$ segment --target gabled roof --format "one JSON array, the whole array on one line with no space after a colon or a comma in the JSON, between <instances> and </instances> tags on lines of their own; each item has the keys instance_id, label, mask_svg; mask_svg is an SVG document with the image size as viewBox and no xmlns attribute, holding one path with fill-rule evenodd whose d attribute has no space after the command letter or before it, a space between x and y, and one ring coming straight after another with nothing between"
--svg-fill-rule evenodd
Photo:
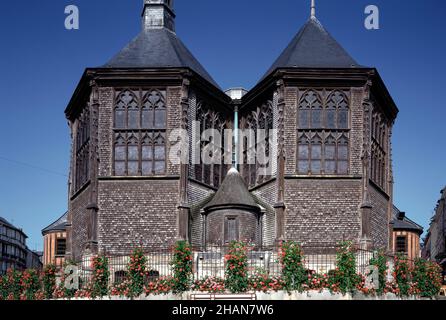
<instances>
[{"instance_id":1,"label":"gabled roof","mask_svg":"<svg viewBox=\"0 0 446 320\"><path fill-rule=\"evenodd\" d=\"M220 89L218 85L214 80L183 43L174 32L166 28L158 29L145 29L124 48L106 64L102 68L189 68L216 87Z\"/></svg>"},{"instance_id":2,"label":"gabled roof","mask_svg":"<svg viewBox=\"0 0 446 320\"><path fill-rule=\"evenodd\" d=\"M392 222L393 226L393 230L404 230L416 232L420 234L421 235L424 231L423 227L419 225L407 217L406 217L405 213L401 212L398 208L394 207L393 218Z\"/></svg>"},{"instance_id":3,"label":"gabled roof","mask_svg":"<svg viewBox=\"0 0 446 320\"><path fill-rule=\"evenodd\" d=\"M268 71L263 78L267 76L277 69L286 68L344 68L361 67L325 29L319 21L313 16L301 29L288 46L282 53Z\"/></svg>"},{"instance_id":4,"label":"gabled roof","mask_svg":"<svg viewBox=\"0 0 446 320\"><path fill-rule=\"evenodd\" d=\"M217 192L213 198L204 208L205 211L209 211L219 209L223 207L236 207L249 208L259 210L260 208L249 191L243 179L239 172L233 167L228 173L226 177Z\"/></svg>"},{"instance_id":5,"label":"gabled roof","mask_svg":"<svg viewBox=\"0 0 446 320\"><path fill-rule=\"evenodd\" d=\"M68 216L68 212L66 212L66 213L54 222L42 230L42 234L44 235L51 232L62 231L66 231L67 220Z\"/></svg>"}]
</instances>

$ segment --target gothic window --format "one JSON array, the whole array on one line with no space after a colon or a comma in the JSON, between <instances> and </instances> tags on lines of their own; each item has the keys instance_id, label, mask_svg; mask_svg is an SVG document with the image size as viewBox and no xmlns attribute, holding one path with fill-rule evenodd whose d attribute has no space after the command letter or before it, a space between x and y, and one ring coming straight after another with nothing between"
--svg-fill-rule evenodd
<instances>
[{"instance_id":1,"label":"gothic window","mask_svg":"<svg viewBox=\"0 0 446 320\"><path fill-rule=\"evenodd\" d=\"M326 123L325 127L328 129L348 129L348 120L349 111L348 100L346 96L343 92L338 91L334 91L330 96L327 103L326 108Z\"/></svg>"},{"instance_id":2,"label":"gothic window","mask_svg":"<svg viewBox=\"0 0 446 320\"><path fill-rule=\"evenodd\" d=\"M372 137L371 160L371 179L379 186L385 190L386 188L386 170L387 166L386 161L387 131L387 125L384 120L382 116L378 113L374 111L372 118Z\"/></svg>"},{"instance_id":3,"label":"gothic window","mask_svg":"<svg viewBox=\"0 0 446 320\"><path fill-rule=\"evenodd\" d=\"M89 180L89 166L90 144L90 115L87 107L80 116L77 122L77 128L75 148L76 148L75 161L75 165L74 188L76 192L83 187Z\"/></svg>"},{"instance_id":4,"label":"gothic window","mask_svg":"<svg viewBox=\"0 0 446 320\"><path fill-rule=\"evenodd\" d=\"M255 140L248 143L248 137L244 137L243 153L244 151L243 161L244 169L243 169L245 181L251 187L264 182L268 180L271 176L268 171L272 169L271 156L272 147L270 144L270 135L273 129L273 107L271 101L268 101L245 117L245 129L250 130L253 134L249 139ZM262 173L260 169L266 169ZM259 158L260 154L264 159Z\"/></svg>"},{"instance_id":5,"label":"gothic window","mask_svg":"<svg viewBox=\"0 0 446 320\"><path fill-rule=\"evenodd\" d=\"M166 92L161 90L153 89L147 91L137 90L133 91L125 89L117 94L115 112L114 176L143 176L164 175L166 170L166 135L167 121Z\"/></svg>"},{"instance_id":6,"label":"gothic window","mask_svg":"<svg viewBox=\"0 0 446 320\"><path fill-rule=\"evenodd\" d=\"M311 166L311 170L310 170L312 174L320 174L322 169L322 139L319 134L314 134L313 138L311 140L311 146L310 150L311 156L310 155L311 163L310 161Z\"/></svg>"},{"instance_id":7,"label":"gothic window","mask_svg":"<svg viewBox=\"0 0 446 320\"><path fill-rule=\"evenodd\" d=\"M330 174L335 174L336 172L336 158L337 160L336 151L336 140L331 133L327 138L325 142L324 148L325 162L325 173Z\"/></svg>"},{"instance_id":8,"label":"gothic window","mask_svg":"<svg viewBox=\"0 0 446 320\"><path fill-rule=\"evenodd\" d=\"M212 137L207 141L200 140L200 147L199 151L200 155L200 163L194 165L195 179L205 184L210 185L215 187L219 187L225 176L224 155L224 131L228 124L222 120L220 114L210 108L203 102L199 102L197 106L197 111L196 120L198 121L200 128L200 138L202 138L203 133L207 130L215 129L220 135L221 141L219 142L212 140L217 137ZM204 163L205 156L207 160L213 159L213 163Z\"/></svg>"},{"instance_id":9,"label":"gothic window","mask_svg":"<svg viewBox=\"0 0 446 320\"><path fill-rule=\"evenodd\" d=\"M300 103L299 110L299 127L303 129L320 128L322 127L322 121L323 109L321 100L319 95L315 91L309 90L304 96Z\"/></svg>"},{"instance_id":10,"label":"gothic window","mask_svg":"<svg viewBox=\"0 0 446 320\"><path fill-rule=\"evenodd\" d=\"M298 133L297 156L297 170L299 174L308 174L319 175L323 174L332 175L348 175L349 146L349 102L347 96L344 92L337 90L327 94L324 90L317 91L311 90L307 90L302 96L299 102L298 115Z\"/></svg>"},{"instance_id":11,"label":"gothic window","mask_svg":"<svg viewBox=\"0 0 446 320\"><path fill-rule=\"evenodd\" d=\"M298 171L301 173L308 173L310 170L310 142L308 136L304 133L299 136L300 137L298 141L298 166L299 164Z\"/></svg>"}]
</instances>

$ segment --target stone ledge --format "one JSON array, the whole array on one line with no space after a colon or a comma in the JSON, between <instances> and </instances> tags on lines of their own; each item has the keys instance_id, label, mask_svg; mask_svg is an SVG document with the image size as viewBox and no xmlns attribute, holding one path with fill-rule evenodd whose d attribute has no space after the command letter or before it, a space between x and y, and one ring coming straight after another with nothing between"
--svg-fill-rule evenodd
<instances>
[{"instance_id":1,"label":"stone ledge","mask_svg":"<svg viewBox=\"0 0 446 320\"><path fill-rule=\"evenodd\" d=\"M399 297L394 294L388 294L381 296L366 296L362 294L349 294L343 295L339 293L333 294L328 291L330 290L324 290L322 291L309 291L301 293L297 292L290 292L282 291L267 293L260 292L243 294L215 294L199 292L188 292L181 294L175 294L171 293L164 295L156 295L142 296L132 300L149 301L216 301L233 301L237 300L242 301L253 301L257 300L264 301L359 301L364 300L381 301L403 301L426 300L436 300L435 298L431 299L412 296L403 298ZM104 298L94 300L115 301L126 301L132 299L121 297L102 297ZM75 301L90 300L93 299L81 298L75 298L71 299L59 299L62 300L71 300Z\"/></svg>"}]
</instances>

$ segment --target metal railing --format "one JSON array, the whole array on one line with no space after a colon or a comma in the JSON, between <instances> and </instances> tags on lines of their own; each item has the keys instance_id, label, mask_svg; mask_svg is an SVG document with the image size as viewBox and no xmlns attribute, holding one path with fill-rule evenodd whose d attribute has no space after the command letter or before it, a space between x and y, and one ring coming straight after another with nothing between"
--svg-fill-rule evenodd
<instances>
[{"instance_id":1,"label":"metal railing","mask_svg":"<svg viewBox=\"0 0 446 320\"><path fill-rule=\"evenodd\" d=\"M226 246L207 246L206 251L203 251L196 247L193 251L193 276L194 280L200 280L209 277L225 278L225 256L228 252L229 248ZM251 276L260 273L272 276L281 276L282 268L279 259L280 248L277 246L249 249L247 254L248 262L248 275ZM336 268L336 260L337 246L302 246L304 257L304 265L309 272L313 271L319 274L325 274ZM160 248L148 251L144 254L147 260L146 269L147 273L146 278L147 282L159 279L159 278L173 276L171 263L174 254L172 248ZM126 255L106 255L108 259L110 277L109 280L110 285L118 284L127 279L128 266L130 259L130 254ZM370 272L370 259L374 257L376 252L358 249L354 249L356 261L356 268L358 273L365 275ZM91 280L93 273L92 263L95 256L87 256L77 263L78 269L82 283L87 283ZM393 260L393 255L388 257Z\"/></svg>"}]
</instances>

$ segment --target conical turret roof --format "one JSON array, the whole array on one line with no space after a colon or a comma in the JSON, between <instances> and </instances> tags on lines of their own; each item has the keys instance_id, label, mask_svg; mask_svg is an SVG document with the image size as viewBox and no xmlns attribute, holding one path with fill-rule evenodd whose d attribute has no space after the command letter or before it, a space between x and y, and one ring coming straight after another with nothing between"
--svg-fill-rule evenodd
<instances>
[{"instance_id":1,"label":"conical turret roof","mask_svg":"<svg viewBox=\"0 0 446 320\"><path fill-rule=\"evenodd\" d=\"M205 211L209 211L231 206L236 207L248 208L255 209L259 209L258 205L249 191L242 177L238 171L233 167L228 173L226 177L221 185L219 189L211 201L204 207Z\"/></svg>"},{"instance_id":2,"label":"conical turret roof","mask_svg":"<svg viewBox=\"0 0 446 320\"><path fill-rule=\"evenodd\" d=\"M277 69L286 68L344 68L361 67L357 63L347 52L325 29L319 21L315 17L311 17L305 25L301 29L293 39L286 49L284 50L265 75L264 78Z\"/></svg>"}]
</instances>

